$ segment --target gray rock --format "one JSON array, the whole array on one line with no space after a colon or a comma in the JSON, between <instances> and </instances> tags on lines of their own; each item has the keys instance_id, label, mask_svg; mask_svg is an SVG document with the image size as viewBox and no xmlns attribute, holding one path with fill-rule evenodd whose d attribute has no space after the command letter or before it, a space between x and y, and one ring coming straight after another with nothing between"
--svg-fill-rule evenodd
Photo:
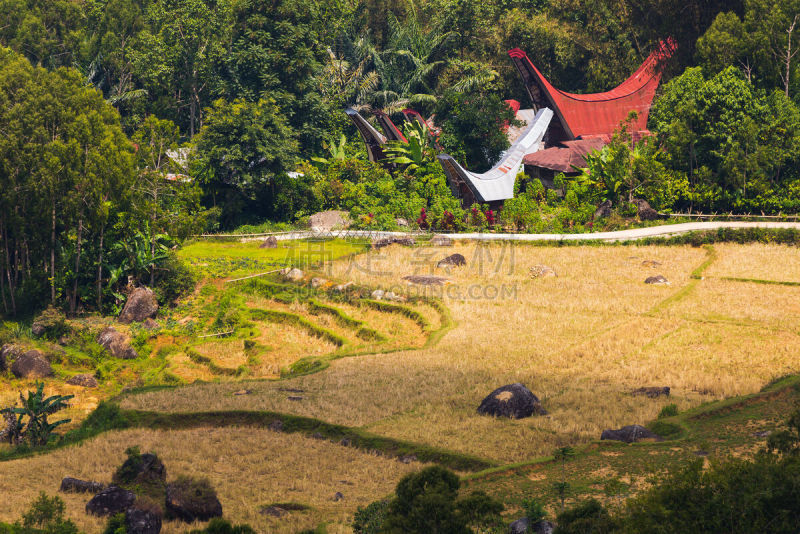
<instances>
[{"instance_id":1,"label":"gray rock","mask_svg":"<svg viewBox=\"0 0 800 534\"><path fill-rule=\"evenodd\" d=\"M442 247L449 247L453 246L453 240L445 235L434 235L430 242L431 246Z\"/></svg>"},{"instance_id":2,"label":"gray rock","mask_svg":"<svg viewBox=\"0 0 800 534\"><path fill-rule=\"evenodd\" d=\"M276 237L274 236L269 236L260 244L259 248L264 249L274 249L278 247L278 243Z\"/></svg>"},{"instance_id":3,"label":"gray rock","mask_svg":"<svg viewBox=\"0 0 800 534\"><path fill-rule=\"evenodd\" d=\"M413 246L417 243L415 241L412 237L404 236L399 237L390 237L378 239L372 242L371 247L373 250L380 249L393 244L397 244L405 246Z\"/></svg>"},{"instance_id":4,"label":"gray rock","mask_svg":"<svg viewBox=\"0 0 800 534\"><path fill-rule=\"evenodd\" d=\"M92 481L84 481L70 477L66 477L62 479L60 487L60 492L81 493L88 493L97 494L105 489L105 485L101 483Z\"/></svg>"},{"instance_id":5,"label":"gray rock","mask_svg":"<svg viewBox=\"0 0 800 534\"><path fill-rule=\"evenodd\" d=\"M345 283L337 285L333 287L333 291L337 293L341 293L345 292L355 284L351 281Z\"/></svg>"},{"instance_id":6,"label":"gray rock","mask_svg":"<svg viewBox=\"0 0 800 534\"><path fill-rule=\"evenodd\" d=\"M396 224L401 227L408 227L409 223L407 219L403 218L396 218L395 221Z\"/></svg>"},{"instance_id":7,"label":"gray rock","mask_svg":"<svg viewBox=\"0 0 800 534\"><path fill-rule=\"evenodd\" d=\"M89 388L94 388L98 387L98 383L96 379L93 375L89 374L79 374L75 375L65 382L69 385L74 385Z\"/></svg>"},{"instance_id":8,"label":"gray rock","mask_svg":"<svg viewBox=\"0 0 800 534\"><path fill-rule=\"evenodd\" d=\"M281 275L287 280L296 282L299 281L304 277L305 273L301 270L297 268L285 268L280 271Z\"/></svg>"},{"instance_id":9,"label":"gray rock","mask_svg":"<svg viewBox=\"0 0 800 534\"><path fill-rule=\"evenodd\" d=\"M539 400L530 390L520 383L515 383L500 387L484 398L477 410L480 415L489 415L497 417L508 417L516 419L528 417L534 414L541 415L547 415L547 411L542 406Z\"/></svg>"},{"instance_id":10,"label":"gray rock","mask_svg":"<svg viewBox=\"0 0 800 534\"><path fill-rule=\"evenodd\" d=\"M158 322L151 318L147 318L142 324L142 327L146 330L150 331L158 329L160 326Z\"/></svg>"},{"instance_id":11,"label":"gray rock","mask_svg":"<svg viewBox=\"0 0 800 534\"><path fill-rule=\"evenodd\" d=\"M102 330L98 335L97 342L107 350L115 357L121 359L134 359L138 357L138 353L131 346L128 337L110 326Z\"/></svg>"},{"instance_id":12,"label":"gray rock","mask_svg":"<svg viewBox=\"0 0 800 534\"><path fill-rule=\"evenodd\" d=\"M86 513L98 516L108 516L123 512L129 508L135 502L135 493L115 486L110 486L96 494L86 505Z\"/></svg>"},{"instance_id":13,"label":"gray rock","mask_svg":"<svg viewBox=\"0 0 800 534\"><path fill-rule=\"evenodd\" d=\"M598 205L593 215L593 220L608 217L612 214L612 203L610 200L606 200Z\"/></svg>"},{"instance_id":14,"label":"gray rock","mask_svg":"<svg viewBox=\"0 0 800 534\"><path fill-rule=\"evenodd\" d=\"M217 496L215 490L205 483L191 479L185 478L167 485L166 492L166 504L167 510L171 515L189 523L196 521L206 521L215 517L219 517L223 515L222 505ZM201 485L202 489L198 490Z\"/></svg>"},{"instance_id":15,"label":"gray rock","mask_svg":"<svg viewBox=\"0 0 800 534\"><path fill-rule=\"evenodd\" d=\"M528 534L528 529L531 523L527 517L523 517L511 523L509 527L509 534Z\"/></svg>"},{"instance_id":16,"label":"gray rock","mask_svg":"<svg viewBox=\"0 0 800 534\"><path fill-rule=\"evenodd\" d=\"M336 492L333 497L333 501L336 502L340 501L344 499L344 495L340 492Z\"/></svg>"},{"instance_id":17,"label":"gray rock","mask_svg":"<svg viewBox=\"0 0 800 534\"><path fill-rule=\"evenodd\" d=\"M467 262L464 256L460 254L453 254L441 260L437 264L437 268L450 267L461 266L465 266Z\"/></svg>"},{"instance_id":18,"label":"gray rock","mask_svg":"<svg viewBox=\"0 0 800 534\"><path fill-rule=\"evenodd\" d=\"M0 372L4 372L8 367L14 359L24 352L24 348L19 345L13 344L5 344L0 349Z\"/></svg>"},{"instance_id":19,"label":"gray rock","mask_svg":"<svg viewBox=\"0 0 800 534\"><path fill-rule=\"evenodd\" d=\"M530 277L535 279L542 278L557 277L556 271L552 268L548 266L544 265L535 265L529 269Z\"/></svg>"},{"instance_id":20,"label":"gray rock","mask_svg":"<svg viewBox=\"0 0 800 534\"><path fill-rule=\"evenodd\" d=\"M638 215L641 220L651 220L666 219L669 217L667 215L661 214L652 208L646 200L642 199L634 199L633 202L637 207Z\"/></svg>"},{"instance_id":21,"label":"gray rock","mask_svg":"<svg viewBox=\"0 0 800 534\"><path fill-rule=\"evenodd\" d=\"M642 387L633 391L631 395L638 396L646 396L649 398L657 398L661 396L670 396L670 387Z\"/></svg>"},{"instance_id":22,"label":"gray rock","mask_svg":"<svg viewBox=\"0 0 800 534\"><path fill-rule=\"evenodd\" d=\"M448 279L443 277L431 275L409 275L401 278L411 284L431 286L440 286L444 284L449 281Z\"/></svg>"},{"instance_id":23,"label":"gray rock","mask_svg":"<svg viewBox=\"0 0 800 534\"><path fill-rule=\"evenodd\" d=\"M44 378L52 375L53 371L51 365L47 359L40 351L33 349L18 355L10 367L11 371L17 378Z\"/></svg>"},{"instance_id":24,"label":"gray rock","mask_svg":"<svg viewBox=\"0 0 800 534\"><path fill-rule=\"evenodd\" d=\"M618 429L612 429L604 430L601 435L601 440L609 440L622 441L627 443L631 443L646 439L652 439L660 442L662 438L648 429L640 425L629 425Z\"/></svg>"},{"instance_id":25,"label":"gray rock","mask_svg":"<svg viewBox=\"0 0 800 534\"><path fill-rule=\"evenodd\" d=\"M329 283L327 279L319 277L315 277L311 279L311 287L315 289L319 288L328 284Z\"/></svg>"},{"instance_id":26,"label":"gray rock","mask_svg":"<svg viewBox=\"0 0 800 534\"><path fill-rule=\"evenodd\" d=\"M143 286L137 288L129 295L125 305L118 319L121 324L129 324L133 322L141 322L149 318L155 319L159 308L157 300L153 291L149 288Z\"/></svg>"},{"instance_id":27,"label":"gray rock","mask_svg":"<svg viewBox=\"0 0 800 534\"><path fill-rule=\"evenodd\" d=\"M345 211L335 210L329 210L313 214L309 218L309 226L312 232L328 232L337 229L345 229L349 227L351 223L349 213Z\"/></svg>"},{"instance_id":28,"label":"gray rock","mask_svg":"<svg viewBox=\"0 0 800 534\"><path fill-rule=\"evenodd\" d=\"M162 526L162 518L156 509L147 509L134 506L126 510L125 517L126 534L160 534Z\"/></svg>"},{"instance_id":29,"label":"gray rock","mask_svg":"<svg viewBox=\"0 0 800 534\"><path fill-rule=\"evenodd\" d=\"M670 283L665 277L661 275L652 276L645 279L645 284L660 285L669 285Z\"/></svg>"},{"instance_id":30,"label":"gray rock","mask_svg":"<svg viewBox=\"0 0 800 534\"><path fill-rule=\"evenodd\" d=\"M375 289L371 294L371 298L375 300L382 300L384 296L384 291L380 289Z\"/></svg>"}]
</instances>

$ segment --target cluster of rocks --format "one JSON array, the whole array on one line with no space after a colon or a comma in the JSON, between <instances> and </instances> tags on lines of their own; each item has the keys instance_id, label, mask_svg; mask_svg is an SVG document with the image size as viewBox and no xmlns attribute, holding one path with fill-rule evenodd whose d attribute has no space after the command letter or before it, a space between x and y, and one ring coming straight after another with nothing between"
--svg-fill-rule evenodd
<instances>
[{"instance_id":1,"label":"cluster of rocks","mask_svg":"<svg viewBox=\"0 0 800 534\"><path fill-rule=\"evenodd\" d=\"M413 246L417 243L412 237L404 236L392 236L374 240L371 244L371 249L375 250L383 248L393 244L397 244L405 246Z\"/></svg>"},{"instance_id":2,"label":"cluster of rocks","mask_svg":"<svg viewBox=\"0 0 800 534\"><path fill-rule=\"evenodd\" d=\"M222 506L214 490L206 481L182 477L171 483L166 483L166 467L156 455L129 451L129 457L115 473L110 485L66 477L61 482L60 491L65 492L94 494L84 507L87 514L103 517L124 514L127 534L159 534L165 519L174 519L188 522L203 521L222 516Z\"/></svg>"},{"instance_id":3,"label":"cluster of rocks","mask_svg":"<svg viewBox=\"0 0 800 534\"><path fill-rule=\"evenodd\" d=\"M662 214L653 209L645 199L633 199L632 203L637 206L637 214L640 220L645 221L667 219L668 215ZM594 220L611 216L613 209L613 205L610 200L606 200L597 206L593 216Z\"/></svg>"},{"instance_id":4,"label":"cluster of rocks","mask_svg":"<svg viewBox=\"0 0 800 534\"><path fill-rule=\"evenodd\" d=\"M375 300L383 300L390 301L401 302L406 300L406 298L391 291L386 291L379 289L375 289L371 294L371 298Z\"/></svg>"}]
</instances>

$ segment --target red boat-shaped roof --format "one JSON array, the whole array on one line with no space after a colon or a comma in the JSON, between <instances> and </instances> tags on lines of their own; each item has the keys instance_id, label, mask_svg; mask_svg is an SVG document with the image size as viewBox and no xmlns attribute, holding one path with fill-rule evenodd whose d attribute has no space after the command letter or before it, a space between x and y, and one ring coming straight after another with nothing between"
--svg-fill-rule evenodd
<instances>
[{"instance_id":1,"label":"red boat-shaped roof","mask_svg":"<svg viewBox=\"0 0 800 534\"><path fill-rule=\"evenodd\" d=\"M675 40L669 39L660 43L658 48L645 61L634 74L617 87L607 92L591 94L573 94L555 88L534 65L525 52L516 47L508 52L521 75L535 107L552 107L560 121L563 131L563 137L570 139L587 136L610 135L628 116L631 111L638 112L637 120L632 126L633 131L646 129L647 119L651 105L661 78L663 61L671 56L676 48Z\"/></svg>"}]
</instances>

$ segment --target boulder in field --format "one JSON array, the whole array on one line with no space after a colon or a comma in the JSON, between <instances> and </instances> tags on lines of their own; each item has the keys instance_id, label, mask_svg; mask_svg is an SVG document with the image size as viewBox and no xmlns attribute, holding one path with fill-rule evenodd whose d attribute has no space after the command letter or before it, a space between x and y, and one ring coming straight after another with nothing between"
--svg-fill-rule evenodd
<instances>
[{"instance_id":1,"label":"boulder in field","mask_svg":"<svg viewBox=\"0 0 800 534\"><path fill-rule=\"evenodd\" d=\"M94 388L98 387L98 383L96 379L93 375L89 374L79 374L75 375L66 381L66 384L71 385L79 386L89 388Z\"/></svg>"},{"instance_id":2,"label":"boulder in field","mask_svg":"<svg viewBox=\"0 0 800 534\"><path fill-rule=\"evenodd\" d=\"M665 277L661 275L652 276L645 279L645 284L658 285L669 285L670 283Z\"/></svg>"},{"instance_id":3,"label":"boulder in field","mask_svg":"<svg viewBox=\"0 0 800 534\"><path fill-rule=\"evenodd\" d=\"M118 321L123 324L129 324L133 322L141 322L149 318L155 318L159 308L155 294L150 288L142 286L133 290L129 296L123 309L118 318Z\"/></svg>"},{"instance_id":4,"label":"boulder in field","mask_svg":"<svg viewBox=\"0 0 800 534\"><path fill-rule=\"evenodd\" d=\"M528 270L532 279L542 278L557 277L556 271L552 268L548 266L544 265L535 265Z\"/></svg>"},{"instance_id":5,"label":"boulder in field","mask_svg":"<svg viewBox=\"0 0 800 534\"><path fill-rule=\"evenodd\" d=\"M151 318L147 318L142 324L142 327L146 330L151 331L160 328L160 326L158 322Z\"/></svg>"},{"instance_id":6,"label":"boulder in field","mask_svg":"<svg viewBox=\"0 0 800 534\"><path fill-rule=\"evenodd\" d=\"M516 419L528 417L534 414L546 416L547 412L542 406L539 400L530 390L520 383L515 383L500 387L484 398L477 410L480 415L489 415L497 417L508 417Z\"/></svg>"},{"instance_id":7,"label":"boulder in field","mask_svg":"<svg viewBox=\"0 0 800 534\"><path fill-rule=\"evenodd\" d=\"M670 396L670 387L664 387L642 387L637 389L632 392L632 395L637 396L646 396L649 398L657 398L663 396Z\"/></svg>"},{"instance_id":8,"label":"boulder in field","mask_svg":"<svg viewBox=\"0 0 800 534\"><path fill-rule=\"evenodd\" d=\"M125 525L127 534L160 534L162 526L162 511L156 506L141 506L137 504L127 509L125 513Z\"/></svg>"},{"instance_id":9,"label":"boulder in field","mask_svg":"<svg viewBox=\"0 0 800 534\"><path fill-rule=\"evenodd\" d=\"M112 478L112 482L117 485L161 485L165 483L166 479L166 470L165 466L158 456L151 453L139 454L137 449L128 449L128 459L117 469Z\"/></svg>"},{"instance_id":10,"label":"boulder in field","mask_svg":"<svg viewBox=\"0 0 800 534\"><path fill-rule=\"evenodd\" d=\"M123 512L129 508L135 502L135 493L116 486L110 486L96 494L86 505L86 513L98 516L108 516Z\"/></svg>"},{"instance_id":11,"label":"boulder in field","mask_svg":"<svg viewBox=\"0 0 800 534\"><path fill-rule=\"evenodd\" d=\"M450 280L443 277L431 275L409 275L401 278L411 284L430 286L441 286Z\"/></svg>"},{"instance_id":12,"label":"boulder in field","mask_svg":"<svg viewBox=\"0 0 800 534\"><path fill-rule=\"evenodd\" d=\"M309 226L312 232L329 232L333 230L344 229L348 228L351 222L348 212L337 210L329 210L316 213L309 217Z\"/></svg>"},{"instance_id":13,"label":"boulder in field","mask_svg":"<svg viewBox=\"0 0 800 534\"><path fill-rule=\"evenodd\" d=\"M347 292L350 288L354 286L354 284L352 281L348 281L348 282L334 286L332 290L334 292L338 293L342 293Z\"/></svg>"},{"instance_id":14,"label":"boulder in field","mask_svg":"<svg viewBox=\"0 0 800 534\"><path fill-rule=\"evenodd\" d=\"M195 479L187 477L182 477L166 486L166 505L168 513L177 518L187 522L200 521L206 521L212 518L222 516L222 506L215 491L206 479Z\"/></svg>"},{"instance_id":15,"label":"boulder in field","mask_svg":"<svg viewBox=\"0 0 800 534\"><path fill-rule=\"evenodd\" d=\"M98 335L97 342L107 350L115 357L121 359L134 359L138 357L138 353L131 346L128 337L110 326L102 330Z\"/></svg>"},{"instance_id":16,"label":"boulder in field","mask_svg":"<svg viewBox=\"0 0 800 534\"><path fill-rule=\"evenodd\" d=\"M627 443L631 443L643 440L650 440L661 441L662 438L645 427L638 425L629 425L618 429L612 429L604 430L601 435L601 440L612 440L621 441Z\"/></svg>"},{"instance_id":17,"label":"boulder in field","mask_svg":"<svg viewBox=\"0 0 800 534\"><path fill-rule=\"evenodd\" d=\"M70 477L63 478L59 489L61 492L74 493L88 493L97 494L105 488L105 485L101 483L92 481L85 481Z\"/></svg>"},{"instance_id":18,"label":"boulder in field","mask_svg":"<svg viewBox=\"0 0 800 534\"><path fill-rule=\"evenodd\" d=\"M278 247L278 243L276 237L274 236L269 236L260 244L259 248L264 249L274 249Z\"/></svg>"},{"instance_id":19,"label":"boulder in field","mask_svg":"<svg viewBox=\"0 0 800 534\"><path fill-rule=\"evenodd\" d=\"M281 270L280 273L284 279L295 282L302 280L305 275L303 271L297 268L288 268L288 267Z\"/></svg>"},{"instance_id":20,"label":"boulder in field","mask_svg":"<svg viewBox=\"0 0 800 534\"><path fill-rule=\"evenodd\" d=\"M641 264L643 266L641 267L656 268L662 265L661 264L661 263L657 261L653 260L643 260Z\"/></svg>"},{"instance_id":21,"label":"boulder in field","mask_svg":"<svg viewBox=\"0 0 800 534\"><path fill-rule=\"evenodd\" d=\"M380 249L393 244L397 244L405 246L414 246L416 242L413 237L407 236L395 236L391 237L382 238L374 240L371 244L371 247L373 250Z\"/></svg>"},{"instance_id":22,"label":"boulder in field","mask_svg":"<svg viewBox=\"0 0 800 534\"><path fill-rule=\"evenodd\" d=\"M466 261L465 257L461 254L456 253L446 257L438 262L437 265L438 268L449 267L464 266L466 265Z\"/></svg>"},{"instance_id":23,"label":"boulder in field","mask_svg":"<svg viewBox=\"0 0 800 534\"><path fill-rule=\"evenodd\" d=\"M18 378L44 378L53 374L52 368L48 360L40 351L34 349L25 352L16 357L10 368L12 373Z\"/></svg>"},{"instance_id":24,"label":"boulder in field","mask_svg":"<svg viewBox=\"0 0 800 534\"><path fill-rule=\"evenodd\" d=\"M430 243L431 246L440 247L449 247L453 246L453 241L450 237L443 235L437 235L432 236Z\"/></svg>"}]
</instances>

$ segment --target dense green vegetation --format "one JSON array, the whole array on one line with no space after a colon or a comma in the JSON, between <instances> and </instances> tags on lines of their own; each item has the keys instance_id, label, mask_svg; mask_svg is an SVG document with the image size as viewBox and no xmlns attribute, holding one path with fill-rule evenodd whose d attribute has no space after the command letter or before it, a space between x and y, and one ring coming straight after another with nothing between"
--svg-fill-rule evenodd
<instances>
[{"instance_id":1,"label":"dense green vegetation","mask_svg":"<svg viewBox=\"0 0 800 534\"><path fill-rule=\"evenodd\" d=\"M252 1L248 0L0 0L0 41L1 163L0 232L0 292L4 314L23 313L50 301L74 313L90 309L110 311L122 304L127 282L155 285L180 269L167 250L189 235L213 228L229 229L245 223L295 222L316 211L330 208L349 210L356 226L367 228L484 229L499 227L524 231L590 231L597 228L592 208L604 198L615 202L615 216L601 223L604 230L619 227L637 212L630 201L643 196L657 209L786 213L797 209L800 129L795 23L799 7L789 0L744 0L740 2L600 1L481 3L465 0L308 2L301 0ZM340 111L347 104L365 112L382 108L400 122L399 110L408 105L435 119L441 146L476 171L488 168L508 145L502 129L512 117L502 99L514 98L526 105L528 97L505 52L514 46L526 50L554 85L573 92L606 90L620 82L667 36L675 37L679 51L667 65L663 94L657 99L649 125L656 137L633 145L623 126L616 142L589 160L589 171L577 179L559 179L557 192L520 179L518 197L499 212L484 206L461 206L450 192L426 132L405 126L411 144L389 150L394 172L368 161L359 136ZM175 296L174 288L161 292L165 302Z\"/></svg>"}]
</instances>

